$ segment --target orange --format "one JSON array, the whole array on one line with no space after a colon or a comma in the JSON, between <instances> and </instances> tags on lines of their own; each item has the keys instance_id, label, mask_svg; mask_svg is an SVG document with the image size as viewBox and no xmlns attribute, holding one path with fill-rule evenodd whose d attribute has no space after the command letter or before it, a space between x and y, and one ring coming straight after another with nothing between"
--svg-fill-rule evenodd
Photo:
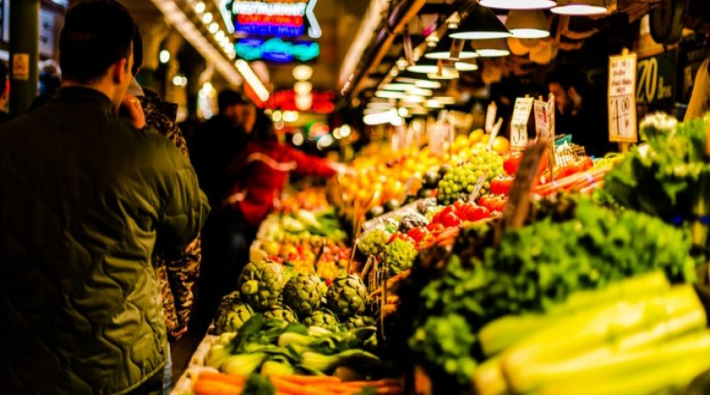
<instances>
[{"instance_id":1,"label":"orange","mask_svg":"<svg viewBox=\"0 0 710 395\"><path fill-rule=\"evenodd\" d=\"M497 152L502 155L507 154L510 150L510 145L509 141L505 137L499 136L497 136L494 141L492 145L492 147L493 151Z\"/></svg>"}]
</instances>

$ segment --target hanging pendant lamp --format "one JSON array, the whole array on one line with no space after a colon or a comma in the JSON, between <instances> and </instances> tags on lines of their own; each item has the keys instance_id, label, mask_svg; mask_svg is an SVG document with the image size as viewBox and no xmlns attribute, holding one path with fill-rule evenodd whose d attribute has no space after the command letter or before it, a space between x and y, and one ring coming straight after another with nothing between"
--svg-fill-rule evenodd
<instances>
[{"instance_id":1,"label":"hanging pendant lamp","mask_svg":"<svg viewBox=\"0 0 710 395\"><path fill-rule=\"evenodd\" d=\"M549 0L481 0L480 3L483 6L497 9L520 10L548 9L556 5L555 1Z\"/></svg>"},{"instance_id":2,"label":"hanging pendant lamp","mask_svg":"<svg viewBox=\"0 0 710 395\"><path fill-rule=\"evenodd\" d=\"M459 60L476 58L480 56L476 52L470 49L466 50L463 49L463 42L459 40L454 40L449 37L443 37L432 51L426 53L424 56L429 59L444 59ZM455 45L459 46L458 51L458 56L454 58L455 53L451 49Z\"/></svg>"},{"instance_id":3,"label":"hanging pendant lamp","mask_svg":"<svg viewBox=\"0 0 710 395\"><path fill-rule=\"evenodd\" d=\"M492 39L490 40L477 40L475 43L475 48L481 57L499 57L511 55L504 39Z\"/></svg>"},{"instance_id":4,"label":"hanging pendant lamp","mask_svg":"<svg viewBox=\"0 0 710 395\"><path fill-rule=\"evenodd\" d=\"M578 16L595 15L606 14L608 11L605 0L559 0L557 6L550 10L554 13L564 15Z\"/></svg>"},{"instance_id":5,"label":"hanging pendant lamp","mask_svg":"<svg viewBox=\"0 0 710 395\"><path fill-rule=\"evenodd\" d=\"M514 38L525 39L531 39L548 37L549 35L547 19L544 12L541 10L511 10L508 14L506 25L513 35Z\"/></svg>"},{"instance_id":6,"label":"hanging pendant lamp","mask_svg":"<svg viewBox=\"0 0 710 395\"><path fill-rule=\"evenodd\" d=\"M501 38L505 38L512 35L505 26L491 10L478 4L475 4L464 21L459 25L458 29L449 34L450 38L464 40L475 40Z\"/></svg>"}]
</instances>

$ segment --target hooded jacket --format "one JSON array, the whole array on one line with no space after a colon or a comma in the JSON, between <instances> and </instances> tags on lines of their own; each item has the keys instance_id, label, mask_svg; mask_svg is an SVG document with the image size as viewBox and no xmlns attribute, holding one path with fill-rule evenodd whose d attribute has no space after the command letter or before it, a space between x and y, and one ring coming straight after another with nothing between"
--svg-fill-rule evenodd
<instances>
[{"instance_id":1,"label":"hooded jacket","mask_svg":"<svg viewBox=\"0 0 710 395\"><path fill-rule=\"evenodd\" d=\"M87 394L126 394L156 374L161 374L166 361L167 339L157 276L152 257L156 245L165 251L181 252L196 236L210 208L190 164L170 142L151 129L136 130L127 121L116 116L110 101L102 92L86 88L62 88L57 97L41 108L0 126L0 263L3 274L0 281L0 393Z\"/></svg>"}]
</instances>

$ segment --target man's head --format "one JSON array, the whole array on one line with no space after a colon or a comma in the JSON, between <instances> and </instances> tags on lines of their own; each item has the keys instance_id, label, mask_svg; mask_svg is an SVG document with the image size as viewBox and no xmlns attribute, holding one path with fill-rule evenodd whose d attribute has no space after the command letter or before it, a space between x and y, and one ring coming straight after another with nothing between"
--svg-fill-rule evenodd
<instances>
[{"instance_id":1,"label":"man's head","mask_svg":"<svg viewBox=\"0 0 710 395\"><path fill-rule=\"evenodd\" d=\"M77 85L97 87L110 97L115 106L119 106L132 78L133 57L133 43L137 30L135 21L125 7L114 0L83 0L68 9L59 42L59 60L65 85Z\"/></svg>"},{"instance_id":2,"label":"man's head","mask_svg":"<svg viewBox=\"0 0 710 395\"><path fill-rule=\"evenodd\" d=\"M546 83L550 93L554 94L557 109L561 115L569 115L576 112L581 108L582 100L587 88L587 80L583 73L578 69L574 67L566 65L559 65L546 76Z\"/></svg>"},{"instance_id":3,"label":"man's head","mask_svg":"<svg viewBox=\"0 0 710 395\"><path fill-rule=\"evenodd\" d=\"M218 100L219 114L233 122L234 125L243 127L246 133L251 133L252 129L253 129L256 116L256 109L250 101L238 92L229 89L221 91L218 95Z\"/></svg>"}]
</instances>

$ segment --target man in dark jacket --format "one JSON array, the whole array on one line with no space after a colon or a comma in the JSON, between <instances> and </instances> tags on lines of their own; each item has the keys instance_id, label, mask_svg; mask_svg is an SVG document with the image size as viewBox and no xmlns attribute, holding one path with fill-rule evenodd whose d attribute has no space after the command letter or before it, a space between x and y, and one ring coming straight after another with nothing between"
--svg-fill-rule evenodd
<instances>
[{"instance_id":1,"label":"man in dark jacket","mask_svg":"<svg viewBox=\"0 0 710 395\"><path fill-rule=\"evenodd\" d=\"M136 26L126 9L113 0L95 0L76 3L67 13L59 44L64 83L56 98L38 110L0 126L0 269L0 374L0 394L95 394L162 393L163 368L166 362L167 339L157 275L152 259L154 248L179 253L195 238L210 209L189 163L169 141L151 129L144 129L145 119L137 99L124 97L131 78L131 43ZM117 115L122 101L127 105L128 120Z\"/></svg>"}]
</instances>

